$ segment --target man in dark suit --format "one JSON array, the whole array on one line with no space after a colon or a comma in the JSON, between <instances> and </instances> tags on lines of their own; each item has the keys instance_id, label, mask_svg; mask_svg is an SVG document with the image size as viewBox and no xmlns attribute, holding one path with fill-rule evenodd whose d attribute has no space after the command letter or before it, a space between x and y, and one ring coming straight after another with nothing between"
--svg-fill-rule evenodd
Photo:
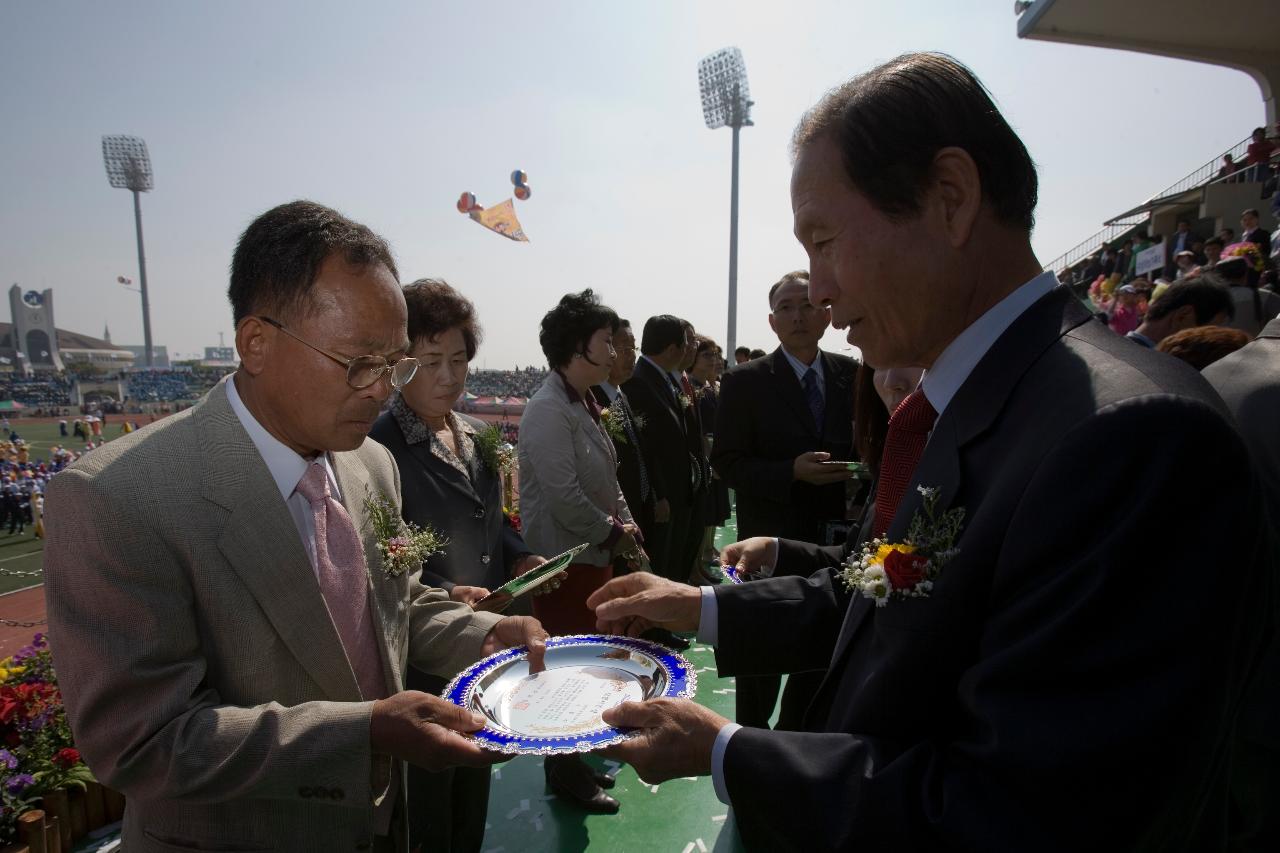
<instances>
[{"instance_id":1,"label":"man in dark suit","mask_svg":"<svg viewBox=\"0 0 1280 853\"><path fill-rule=\"evenodd\" d=\"M1280 799L1280 736L1275 727L1276 712L1280 705L1280 646L1274 638L1241 717L1234 756L1232 844L1239 850L1280 850L1280 817L1274 806ZM1280 514L1280 445L1275 438L1280 432L1280 317L1269 321L1254 341L1205 368L1202 375L1215 387L1232 412L1247 443L1266 494L1267 516L1274 526Z\"/></svg>"},{"instance_id":2,"label":"man in dark suit","mask_svg":"<svg viewBox=\"0 0 1280 853\"><path fill-rule=\"evenodd\" d=\"M649 471L648 442L644 434L644 422L638 419L621 387L634 375L637 359L636 341L629 321L620 319L618 329L613 336L616 358L612 366L608 382L593 387L592 392L600 406L616 414L617 430L610 435L618 456L618 480L628 506L644 534L653 528L654 495Z\"/></svg>"},{"instance_id":3,"label":"man in dark suit","mask_svg":"<svg viewBox=\"0 0 1280 853\"><path fill-rule=\"evenodd\" d=\"M652 521L648 530L639 521L654 572L681 581L687 580L689 566L683 564L694 492L693 465L689 452L688 411L692 403L672 375L685 360L688 339L685 321L671 315L658 315L646 321L641 340L641 354L632 377L622 385L633 412L644 420L645 440L649 447L652 465L648 470L654 498Z\"/></svg>"},{"instance_id":4,"label":"man in dark suit","mask_svg":"<svg viewBox=\"0 0 1280 853\"><path fill-rule=\"evenodd\" d=\"M1270 258L1271 250L1271 236L1269 232L1261 227L1258 209L1246 209L1241 216L1241 241L1254 243L1258 248L1262 258L1266 260Z\"/></svg>"},{"instance_id":5,"label":"man in dark suit","mask_svg":"<svg viewBox=\"0 0 1280 853\"><path fill-rule=\"evenodd\" d=\"M681 411L685 424L685 445L688 452L692 484L692 495L683 544L675 560L677 565L684 566L682 579L697 582L700 572L704 534L704 521L708 512L708 503L711 498L711 469L704 435L712 429L713 424L704 424L697 394L689 375L696 360L699 337L691 323L685 320L684 325L686 342L683 357L677 369L671 372L674 385L680 389ZM690 401L689 405L684 404L684 400Z\"/></svg>"},{"instance_id":6,"label":"man in dark suit","mask_svg":"<svg viewBox=\"0 0 1280 853\"><path fill-rule=\"evenodd\" d=\"M1178 254L1185 251L1194 253L1193 246L1203 243L1203 239L1191 230L1190 222L1185 219L1179 219L1176 226L1176 231L1165 241L1166 253L1164 271L1165 277L1171 280L1179 273L1176 261Z\"/></svg>"},{"instance_id":7,"label":"man in dark suit","mask_svg":"<svg viewBox=\"0 0 1280 853\"><path fill-rule=\"evenodd\" d=\"M831 319L828 311L809 302L807 271L790 272L769 289L769 322L781 345L771 356L734 368L723 377L711 461L721 478L735 490L738 538L769 536L821 543L832 524L843 524L846 517L846 485L854 474L845 466L831 463L855 460L852 444L852 391L856 362L848 357L819 351L819 343ZM739 677L735 695L737 721L746 726L767 727L778 696L780 676ZM819 680L816 674L791 677L778 727L797 728Z\"/></svg>"},{"instance_id":8,"label":"man in dark suit","mask_svg":"<svg viewBox=\"0 0 1280 853\"><path fill-rule=\"evenodd\" d=\"M1211 850L1225 847L1230 742L1242 697L1270 631L1274 586L1256 479L1245 447L1218 395L1192 370L1108 332L1038 263L1029 244L1038 181L1031 158L975 76L949 56L911 53L874 69L827 94L796 129L792 192L795 232L810 257L810 300L831 307L832 319L876 366L925 366L921 388L905 399L889 420L870 558L838 577L840 550L761 538L726 549L725 559L823 567L809 578L783 577L700 592L635 575L615 580L590 597L602 629L636 631L656 622L715 643L721 674L828 669L801 733L739 728L693 702L665 699L621 705L605 714L606 722L640 728L635 738L609 751L650 781L711 773L749 849L1075 850L1098 845L1120 850ZM1181 536L1151 536L1151 524L1160 519L1194 520ZM1141 440L1142 453L1114 453Z\"/></svg>"}]
</instances>

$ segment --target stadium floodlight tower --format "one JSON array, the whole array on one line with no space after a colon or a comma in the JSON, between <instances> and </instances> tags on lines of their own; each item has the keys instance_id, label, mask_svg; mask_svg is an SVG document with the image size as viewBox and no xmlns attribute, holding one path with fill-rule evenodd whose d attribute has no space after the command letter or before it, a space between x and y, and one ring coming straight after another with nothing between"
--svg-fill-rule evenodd
<instances>
[{"instance_id":1,"label":"stadium floodlight tower","mask_svg":"<svg viewBox=\"0 0 1280 853\"><path fill-rule=\"evenodd\" d=\"M134 204L144 336L145 362L147 368L153 368L153 348L149 312L149 304L140 205L140 193L152 190L154 185L151 163L145 141L138 137L119 135L103 135L102 140L104 162L110 185L114 188L124 188L132 191Z\"/></svg>"},{"instance_id":2,"label":"stadium floodlight tower","mask_svg":"<svg viewBox=\"0 0 1280 853\"><path fill-rule=\"evenodd\" d=\"M749 112L752 105L744 61L740 50L736 47L729 47L710 54L700 61L698 67L699 86L705 123L710 130L726 126L732 128L732 160L727 347L726 353L732 355L736 346L737 288L737 243L739 152L739 132L742 127L752 125Z\"/></svg>"}]
</instances>

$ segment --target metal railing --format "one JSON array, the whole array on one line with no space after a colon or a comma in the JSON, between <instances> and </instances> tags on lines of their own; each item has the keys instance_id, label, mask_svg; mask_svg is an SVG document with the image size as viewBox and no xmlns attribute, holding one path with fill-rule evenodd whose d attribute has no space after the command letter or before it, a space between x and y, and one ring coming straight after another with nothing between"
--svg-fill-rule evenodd
<instances>
[{"instance_id":1,"label":"metal railing","mask_svg":"<svg viewBox=\"0 0 1280 853\"><path fill-rule=\"evenodd\" d=\"M1237 164L1238 169L1242 171L1246 168L1241 161L1247 150L1251 137L1246 138L1220 154L1214 159L1202 166L1171 186L1149 198L1148 202L1154 201L1184 192L1211 182L1216 178L1224 156L1231 154L1233 159Z\"/></svg>"},{"instance_id":2,"label":"metal railing","mask_svg":"<svg viewBox=\"0 0 1280 853\"><path fill-rule=\"evenodd\" d=\"M1077 245L1045 265L1045 269L1059 272L1065 267L1073 266L1079 261L1099 250L1101 243L1111 241L1135 227L1148 221L1149 217L1146 213L1126 221L1106 226Z\"/></svg>"},{"instance_id":3,"label":"metal railing","mask_svg":"<svg viewBox=\"0 0 1280 853\"><path fill-rule=\"evenodd\" d=\"M1149 213L1140 213L1105 226L1099 231L1048 263L1045 268L1059 272L1065 267L1071 266L1098 250L1102 242L1108 242L1149 219ZM1242 180L1246 166L1240 162L1247 150L1251 137L1245 139L1223 152L1213 159L1162 191L1150 197L1146 204L1208 184L1216 180L1222 159L1226 154L1230 154L1239 167L1237 180Z\"/></svg>"}]
</instances>

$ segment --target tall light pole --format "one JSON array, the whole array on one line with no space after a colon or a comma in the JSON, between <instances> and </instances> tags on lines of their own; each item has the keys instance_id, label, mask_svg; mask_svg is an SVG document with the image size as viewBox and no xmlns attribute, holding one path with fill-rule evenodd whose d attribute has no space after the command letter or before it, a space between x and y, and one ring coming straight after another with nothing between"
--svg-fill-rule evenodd
<instances>
[{"instance_id":1,"label":"tall light pole","mask_svg":"<svg viewBox=\"0 0 1280 853\"><path fill-rule=\"evenodd\" d=\"M700 93L705 123L710 130L726 126L732 127L732 162L730 228L728 319L726 353L731 355L736 347L737 291L737 244L739 152L739 132L742 127L754 125L748 113L754 102L750 100L748 81L741 51L734 46L710 54L699 62L698 71Z\"/></svg>"},{"instance_id":2,"label":"tall light pole","mask_svg":"<svg viewBox=\"0 0 1280 853\"><path fill-rule=\"evenodd\" d=\"M103 155L108 178L112 187L129 189L133 194L143 320L145 363L147 368L153 368L153 351L140 204L140 193L150 191L154 187L152 169L145 141L138 137L118 135L104 135L102 139Z\"/></svg>"}]
</instances>

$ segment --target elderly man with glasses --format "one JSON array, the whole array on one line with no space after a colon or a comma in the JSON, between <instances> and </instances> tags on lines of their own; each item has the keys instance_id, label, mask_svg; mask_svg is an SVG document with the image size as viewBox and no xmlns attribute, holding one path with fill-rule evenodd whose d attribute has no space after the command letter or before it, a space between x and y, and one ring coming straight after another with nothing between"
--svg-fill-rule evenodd
<instances>
[{"instance_id":1,"label":"elderly man with glasses","mask_svg":"<svg viewBox=\"0 0 1280 853\"><path fill-rule=\"evenodd\" d=\"M417 581L418 567L383 558L387 540L401 533L376 519L400 517L400 481L389 451L365 437L390 393L413 379L418 363L407 355L406 307L387 244L366 227L312 202L293 202L266 212L247 228L234 254L230 291L241 365L196 407L104 446L55 478L48 491L45 572L51 641L75 741L98 779L128 795L123 842L132 852L189 849L406 850L403 762L432 767L488 765L496 759L465 737L482 720L431 695L402 689L407 664L446 677L501 647L528 643L533 666L540 667L546 634L533 618L484 615Z\"/></svg>"}]
</instances>

